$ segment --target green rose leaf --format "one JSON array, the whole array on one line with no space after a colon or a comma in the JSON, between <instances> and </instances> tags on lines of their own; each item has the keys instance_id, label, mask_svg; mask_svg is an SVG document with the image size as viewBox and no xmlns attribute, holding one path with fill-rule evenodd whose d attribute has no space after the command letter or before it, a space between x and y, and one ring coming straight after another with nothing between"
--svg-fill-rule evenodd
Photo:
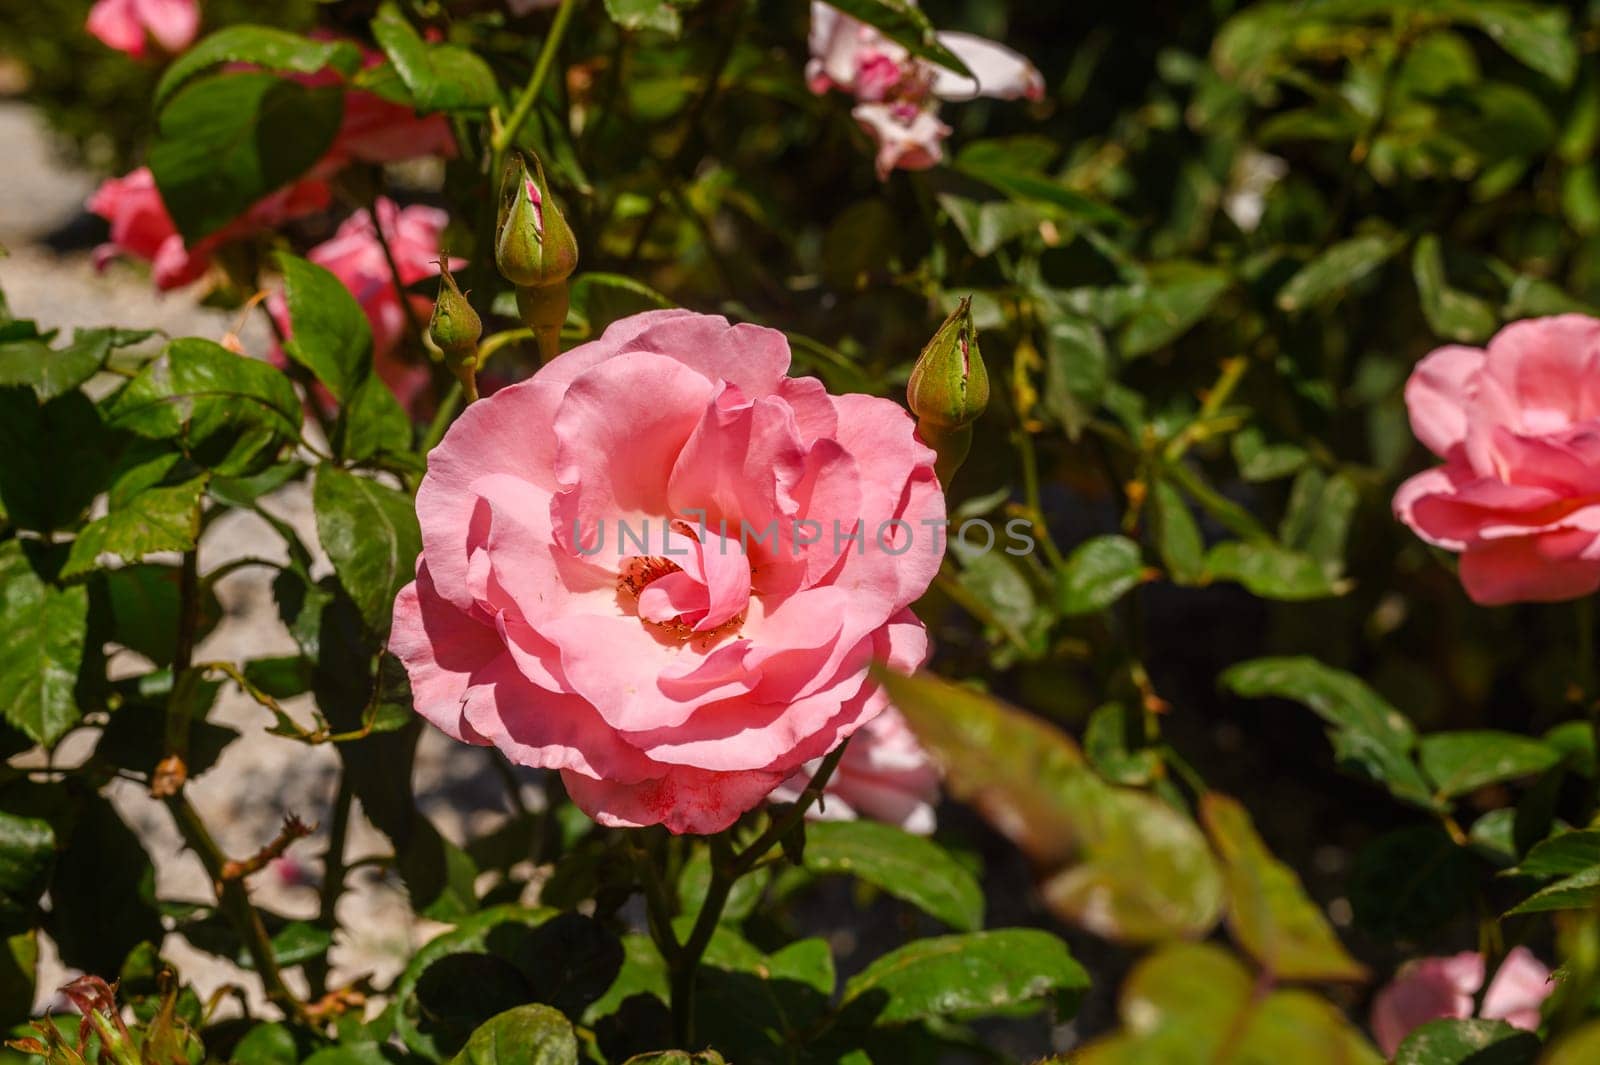
<instances>
[{"instance_id":1,"label":"green rose leaf","mask_svg":"<svg viewBox=\"0 0 1600 1065\"><path fill-rule=\"evenodd\" d=\"M421 466L410 453L412 441L412 422L387 385L377 374L369 374L354 391L342 409L335 431L335 449L341 460L359 462L382 456L398 460L406 466Z\"/></svg>"},{"instance_id":2,"label":"green rose leaf","mask_svg":"<svg viewBox=\"0 0 1600 1065\"><path fill-rule=\"evenodd\" d=\"M1201 817L1223 862L1223 874L1228 890L1228 924L1236 940L1270 973L1288 980L1363 980L1367 970L1349 956L1318 907L1307 897L1295 871L1275 858L1258 835L1245 808L1235 800L1213 792L1201 798Z\"/></svg>"},{"instance_id":3,"label":"green rose leaf","mask_svg":"<svg viewBox=\"0 0 1600 1065\"><path fill-rule=\"evenodd\" d=\"M1381 1065L1383 1059L1333 1004L1307 992L1279 990L1260 995L1256 978L1235 957L1213 944L1177 943L1166 945L1139 962L1124 984L1118 1006L1123 1029L1074 1053L1071 1065L1145 1065L1157 1061L1293 1062L1297 1065Z\"/></svg>"},{"instance_id":4,"label":"green rose leaf","mask_svg":"<svg viewBox=\"0 0 1600 1065\"><path fill-rule=\"evenodd\" d=\"M126 437L107 427L100 410L81 392L70 392L41 404L30 389L0 387L0 450L7 458L0 466L0 512L12 525L41 533L74 527L104 486L126 442Z\"/></svg>"},{"instance_id":5,"label":"green rose leaf","mask_svg":"<svg viewBox=\"0 0 1600 1065\"><path fill-rule=\"evenodd\" d=\"M183 237L190 245L223 229L268 194L303 176L327 153L343 118L343 92L339 87L310 88L267 72L234 72L197 79L177 92L161 111L148 159L163 201Z\"/></svg>"},{"instance_id":6,"label":"green rose leaf","mask_svg":"<svg viewBox=\"0 0 1600 1065\"><path fill-rule=\"evenodd\" d=\"M533 1004L520 1006L497 1015L474 1032L463 1049L452 1060L451 1065L577 1065L578 1056L576 1036L570 1023L559 1011L544 1005Z\"/></svg>"},{"instance_id":7,"label":"green rose leaf","mask_svg":"<svg viewBox=\"0 0 1600 1065\"><path fill-rule=\"evenodd\" d=\"M36 575L18 540L0 543L0 716L39 745L50 747L77 723L81 715L74 691L82 662L88 622L88 593L84 587L57 588Z\"/></svg>"},{"instance_id":8,"label":"green rose leaf","mask_svg":"<svg viewBox=\"0 0 1600 1065\"><path fill-rule=\"evenodd\" d=\"M496 105L501 99L494 73L484 61L468 49L453 44L432 44L424 41L395 4L391 2L382 5L372 23L373 33L420 112L457 111L484 111Z\"/></svg>"},{"instance_id":9,"label":"green rose leaf","mask_svg":"<svg viewBox=\"0 0 1600 1065\"><path fill-rule=\"evenodd\" d=\"M33 927L38 902L47 885L55 856L55 834L49 822L0 810L0 937L6 937Z\"/></svg>"},{"instance_id":10,"label":"green rose leaf","mask_svg":"<svg viewBox=\"0 0 1600 1065\"><path fill-rule=\"evenodd\" d=\"M909 677L882 670L876 674L921 741L945 768L951 795L970 802L1045 871L1044 895L1054 912L1107 938L1135 942L1204 934L1219 917L1223 892L1220 871L1202 833L1191 820L1152 794L1108 784L1091 770L1071 739L1043 722L977 692L925 674Z\"/></svg>"},{"instance_id":11,"label":"green rose leaf","mask_svg":"<svg viewBox=\"0 0 1600 1065\"><path fill-rule=\"evenodd\" d=\"M1083 319L1063 318L1052 322L1047 334L1046 353L1045 404L1074 438L1082 431L1100 405L1108 386L1110 375L1110 355L1102 334L1092 323Z\"/></svg>"},{"instance_id":12,"label":"green rose leaf","mask_svg":"<svg viewBox=\"0 0 1600 1065\"><path fill-rule=\"evenodd\" d=\"M1412 1031L1397 1050L1392 1065L1535 1065L1542 1045L1535 1034L1515 1028L1502 1020L1449 1018L1430 1021Z\"/></svg>"},{"instance_id":13,"label":"green rose leaf","mask_svg":"<svg viewBox=\"0 0 1600 1065\"><path fill-rule=\"evenodd\" d=\"M1545 879L1573 875L1600 864L1600 828L1568 831L1541 841L1532 847L1520 864L1502 874Z\"/></svg>"},{"instance_id":14,"label":"green rose leaf","mask_svg":"<svg viewBox=\"0 0 1600 1065\"><path fill-rule=\"evenodd\" d=\"M972 77L972 72L959 58L939 41L932 24L911 0L842 0L832 5L842 12L879 30L883 35L902 46L914 55L924 58L959 74ZM607 0L608 9L614 4L639 4L643 0Z\"/></svg>"},{"instance_id":15,"label":"green rose leaf","mask_svg":"<svg viewBox=\"0 0 1600 1065\"><path fill-rule=\"evenodd\" d=\"M893 1025L941 1017L967 1019L1005 1012L1020 1005L1048 997L1083 992L1089 985L1088 975L1058 938L1046 932L1032 929L1005 929L920 939L880 957L845 985L843 1009L874 1010L874 1024Z\"/></svg>"},{"instance_id":16,"label":"green rose leaf","mask_svg":"<svg viewBox=\"0 0 1600 1065\"><path fill-rule=\"evenodd\" d=\"M238 355L208 340L188 338L172 341L157 358L148 363L108 405L108 424L151 439L174 440L192 460L226 476L248 472L263 453L299 436L301 401L287 377L266 363Z\"/></svg>"},{"instance_id":17,"label":"green rose leaf","mask_svg":"<svg viewBox=\"0 0 1600 1065\"><path fill-rule=\"evenodd\" d=\"M1121 329L1120 345L1124 357L1131 357L1156 351L1171 344L1205 317L1231 284L1229 276L1223 269L1206 264L1178 261L1153 265L1147 270L1145 279L1135 287L1133 312Z\"/></svg>"},{"instance_id":18,"label":"green rose leaf","mask_svg":"<svg viewBox=\"0 0 1600 1065\"><path fill-rule=\"evenodd\" d=\"M1139 544L1125 536L1105 535L1086 541L1073 551L1057 578L1057 602L1062 613L1070 615L1090 614L1106 609L1144 580L1144 569Z\"/></svg>"},{"instance_id":19,"label":"green rose leaf","mask_svg":"<svg viewBox=\"0 0 1600 1065\"><path fill-rule=\"evenodd\" d=\"M818 822L808 826L804 857L805 868L817 874L850 874L907 902L960 931L977 931L983 924L984 894L973 876L936 843L882 823L860 820L839 822Z\"/></svg>"},{"instance_id":20,"label":"green rose leaf","mask_svg":"<svg viewBox=\"0 0 1600 1065\"><path fill-rule=\"evenodd\" d=\"M1588 908L1600 900L1600 864L1559 880L1540 890L1509 911L1507 915L1512 915Z\"/></svg>"},{"instance_id":21,"label":"green rose leaf","mask_svg":"<svg viewBox=\"0 0 1600 1065\"><path fill-rule=\"evenodd\" d=\"M147 488L122 505L115 507L104 517L91 522L79 532L60 574L64 581L99 569L99 558L106 554L124 563L139 561L152 554L167 551L182 552L195 548L200 529L200 503L208 478L202 475L172 486Z\"/></svg>"},{"instance_id":22,"label":"green rose leaf","mask_svg":"<svg viewBox=\"0 0 1600 1065\"><path fill-rule=\"evenodd\" d=\"M41 403L75 390L101 370L114 350L142 342L153 334L149 332L103 328L76 330L71 344L62 348L51 348L43 338L22 338L0 343L0 386L24 385L32 389Z\"/></svg>"},{"instance_id":23,"label":"green rose leaf","mask_svg":"<svg viewBox=\"0 0 1600 1065\"><path fill-rule=\"evenodd\" d=\"M414 578L415 561L421 550L420 534L412 498L388 486L326 464L318 469L312 494L319 540L334 566L336 575L359 609L370 631L380 635L388 633L396 593Z\"/></svg>"},{"instance_id":24,"label":"green rose leaf","mask_svg":"<svg viewBox=\"0 0 1600 1065\"><path fill-rule=\"evenodd\" d=\"M1442 338L1464 344L1482 343L1495 331L1498 321L1493 307L1485 300L1453 288L1448 284L1440 242L1435 234L1427 234L1419 239L1413 253L1412 267L1424 314L1433 332Z\"/></svg>"},{"instance_id":25,"label":"green rose leaf","mask_svg":"<svg viewBox=\"0 0 1600 1065\"><path fill-rule=\"evenodd\" d=\"M1219 684L1246 698L1277 697L1297 701L1309 707L1331 726L1329 735L1341 763L1388 787L1395 796L1430 810L1434 805L1433 792L1410 756L1418 741L1409 720L1356 676L1325 665L1307 656L1261 658L1240 663L1223 672Z\"/></svg>"},{"instance_id":26,"label":"green rose leaf","mask_svg":"<svg viewBox=\"0 0 1600 1065\"><path fill-rule=\"evenodd\" d=\"M1259 597L1284 601L1303 601L1341 595L1345 589L1340 582L1330 579L1318 560L1310 556L1275 544L1229 541L1212 546L1206 557L1206 569L1213 579L1235 581Z\"/></svg>"},{"instance_id":27,"label":"green rose leaf","mask_svg":"<svg viewBox=\"0 0 1600 1065\"><path fill-rule=\"evenodd\" d=\"M1390 236L1364 235L1336 243L1305 264L1284 286L1278 294L1277 303L1281 310L1291 313L1329 301L1377 270L1400 249L1401 243Z\"/></svg>"},{"instance_id":28,"label":"green rose leaf","mask_svg":"<svg viewBox=\"0 0 1600 1065\"><path fill-rule=\"evenodd\" d=\"M1534 775L1559 763L1563 755L1559 750L1537 739L1495 730L1464 730L1423 736L1419 744L1419 757L1423 770L1435 784L1439 795L1448 798L1465 794L1489 784Z\"/></svg>"},{"instance_id":29,"label":"green rose leaf","mask_svg":"<svg viewBox=\"0 0 1600 1065\"><path fill-rule=\"evenodd\" d=\"M354 75L362 66L362 52L354 42L343 40L314 40L273 27L243 24L226 27L209 35L179 56L167 67L155 91L154 109L159 111L176 92L196 76L217 65L238 63L282 74L314 74L330 68L347 77Z\"/></svg>"},{"instance_id":30,"label":"green rose leaf","mask_svg":"<svg viewBox=\"0 0 1600 1065\"><path fill-rule=\"evenodd\" d=\"M277 257L284 276L285 294L292 330L283 350L293 359L308 368L338 401L344 404L370 374L372 362L372 336L370 326L354 296L336 276L323 267L285 252Z\"/></svg>"}]
</instances>

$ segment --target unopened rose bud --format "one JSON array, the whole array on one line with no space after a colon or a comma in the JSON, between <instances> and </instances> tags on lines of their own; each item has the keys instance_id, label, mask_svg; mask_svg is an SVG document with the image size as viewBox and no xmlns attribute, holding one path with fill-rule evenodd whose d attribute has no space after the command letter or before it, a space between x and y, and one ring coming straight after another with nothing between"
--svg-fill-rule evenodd
<instances>
[{"instance_id":1,"label":"unopened rose bud","mask_svg":"<svg viewBox=\"0 0 1600 1065\"><path fill-rule=\"evenodd\" d=\"M534 172L530 174L527 162L519 152L509 161L503 177L496 243L496 262L502 274L518 288L541 288L565 282L577 267L578 249L570 227L552 198L539 160L534 158Z\"/></svg>"},{"instance_id":2,"label":"unopened rose bud","mask_svg":"<svg viewBox=\"0 0 1600 1065\"><path fill-rule=\"evenodd\" d=\"M949 481L969 453L973 434L972 425L984 413L989 401L989 381L979 348L977 332L970 313L970 298L965 298L940 327L921 354L910 376L907 391L908 404L916 416L919 435L939 453L936 469L941 484L948 488Z\"/></svg>"},{"instance_id":3,"label":"unopened rose bud","mask_svg":"<svg viewBox=\"0 0 1600 1065\"><path fill-rule=\"evenodd\" d=\"M477 397L475 375L478 368L478 343L482 333L482 320L452 276L446 255L440 260L441 282L429 328L429 338L439 350L448 368L460 380L470 402Z\"/></svg>"}]
</instances>

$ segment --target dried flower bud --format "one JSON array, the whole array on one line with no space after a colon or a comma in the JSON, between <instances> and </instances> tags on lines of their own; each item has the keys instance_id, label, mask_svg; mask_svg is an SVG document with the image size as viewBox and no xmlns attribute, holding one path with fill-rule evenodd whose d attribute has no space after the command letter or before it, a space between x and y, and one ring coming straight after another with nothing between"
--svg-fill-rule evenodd
<instances>
[{"instance_id":1,"label":"dried flower bud","mask_svg":"<svg viewBox=\"0 0 1600 1065\"><path fill-rule=\"evenodd\" d=\"M530 175L526 159L516 152L509 161L502 179L501 196L496 241L496 262L503 276L520 288L540 288L562 283L575 271L578 261L578 249L570 227L552 198L539 160L534 158L534 171Z\"/></svg>"},{"instance_id":2,"label":"dried flower bud","mask_svg":"<svg viewBox=\"0 0 1600 1065\"><path fill-rule=\"evenodd\" d=\"M973 434L972 426L988 407L989 384L970 310L970 298L965 298L937 331L920 356L908 381L907 402L917 418L917 430L922 439L937 452L936 474L945 488L970 451Z\"/></svg>"}]
</instances>

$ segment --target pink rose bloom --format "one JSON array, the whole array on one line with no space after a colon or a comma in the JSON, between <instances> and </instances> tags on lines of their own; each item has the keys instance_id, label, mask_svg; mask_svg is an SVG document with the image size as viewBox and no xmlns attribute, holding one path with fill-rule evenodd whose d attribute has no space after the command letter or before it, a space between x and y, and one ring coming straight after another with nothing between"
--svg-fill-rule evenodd
<instances>
[{"instance_id":1,"label":"pink rose bloom","mask_svg":"<svg viewBox=\"0 0 1600 1065\"><path fill-rule=\"evenodd\" d=\"M997 43L966 33L940 32L937 39L968 66L974 77L966 77L914 56L874 28L844 14L827 3L813 2L809 44L812 57L807 66L807 85L818 95L833 89L853 94L859 102L852 115L879 144L876 164L881 179L894 169L927 169L942 159L942 142L951 131L937 116L940 100L967 100L980 97L1041 99L1044 95L1043 76L1026 58Z\"/></svg>"},{"instance_id":2,"label":"pink rose bloom","mask_svg":"<svg viewBox=\"0 0 1600 1065\"><path fill-rule=\"evenodd\" d=\"M664 825L674 833L721 831L762 801L800 766L823 755L886 709L887 697L867 672L873 659L910 671L926 654L926 630L908 608L933 580L943 553L944 498L933 472L934 453L917 440L907 412L889 400L859 395L830 396L817 379L786 377L791 355L783 333L679 309L630 316L522 381L468 407L433 453L416 501L424 545L416 581L398 596L390 645L409 670L416 707L431 723L461 741L495 746L515 763L559 769L574 803L605 826Z\"/></svg>"},{"instance_id":3,"label":"pink rose bloom","mask_svg":"<svg viewBox=\"0 0 1600 1065\"><path fill-rule=\"evenodd\" d=\"M820 820L852 820L863 817L891 824L918 835L930 835L936 827L935 809L939 796L940 774L899 712L891 705L855 734L824 790L824 802L812 807L807 816ZM770 796L774 801L791 802L798 798L822 762L820 758L805 765Z\"/></svg>"},{"instance_id":4,"label":"pink rose bloom","mask_svg":"<svg viewBox=\"0 0 1600 1065\"><path fill-rule=\"evenodd\" d=\"M1452 345L1435 350L1416 365L1404 393L1416 437L1445 462L1405 481L1394 498L1394 514L1427 542L1461 554L1460 576L1468 594L1479 604L1564 600L1588 595L1600 588L1600 321L1579 314L1513 322L1491 339L1486 350Z\"/></svg>"},{"instance_id":5,"label":"pink rose bloom","mask_svg":"<svg viewBox=\"0 0 1600 1065\"><path fill-rule=\"evenodd\" d=\"M1393 981L1380 990L1373 1001L1370 1022L1374 1035L1385 1056L1393 1056L1405 1037L1414 1029L1430 1021L1445 1018L1466 1019L1472 1017L1474 999L1484 980L1484 960L1478 952L1467 951L1452 956L1427 958L1405 965ZM1532 1030L1539 1028L1541 1004L1553 991L1549 970L1526 948L1518 946L1508 953L1490 984L1480 1016L1485 1019L1500 1019L1519 1029Z\"/></svg>"},{"instance_id":6,"label":"pink rose bloom","mask_svg":"<svg viewBox=\"0 0 1600 1065\"><path fill-rule=\"evenodd\" d=\"M86 209L110 222L110 240L94 250L94 263L100 270L121 255L152 263L154 281L160 290L170 290L194 282L210 268L210 253L225 243L327 208L331 200L330 190L323 181L307 179L269 195L233 223L191 247L186 246L166 208L149 168L140 168L123 177L105 180L88 200Z\"/></svg>"},{"instance_id":7,"label":"pink rose bloom","mask_svg":"<svg viewBox=\"0 0 1600 1065\"><path fill-rule=\"evenodd\" d=\"M198 32L200 16L197 0L97 0L87 18L86 29L106 45L136 58L145 58L148 44L152 39L159 49L170 56L180 53L192 43Z\"/></svg>"},{"instance_id":8,"label":"pink rose bloom","mask_svg":"<svg viewBox=\"0 0 1600 1065\"><path fill-rule=\"evenodd\" d=\"M333 272L357 300L372 327L375 371L408 410L422 396L432 379L426 365L406 363L394 356L409 324L393 274L375 231L370 212L363 210L349 217L329 240L311 249L305 258ZM406 286L439 274L440 236L449 219L441 209L419 205L401 208L388 198L380 197L376 204L379 223L393 253L402 284ZM269 298L269 309L287 336L290 330L287 303L280 292ZM418 319L426 323L432 312L432 299L419 293L408 296ZM452 260L452 270L465 265L464 261Z\"/></svg>"}]
</instances>

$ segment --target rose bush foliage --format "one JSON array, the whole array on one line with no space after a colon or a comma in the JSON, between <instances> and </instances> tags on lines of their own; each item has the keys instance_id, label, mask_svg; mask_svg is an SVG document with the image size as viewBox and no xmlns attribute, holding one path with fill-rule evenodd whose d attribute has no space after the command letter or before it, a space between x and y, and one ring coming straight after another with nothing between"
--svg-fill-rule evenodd
<instances>
[{"instance_id":1,"label":"rose bush foliage","mask_svg":"<svg viewBox=\"0 0 1600 1065\"><path fill-rule=\"evenodd\" d=\"M15 1062L946 1062L1591 1062L1600 1048L1595 622L1600 330L1600 22L1591 7L1517 0L1085 5L889 0L520 0L244 5L225 0L73 0L0 14L0 44L28 99L101 174L83 247L97 268L256 325L175 339L128 320L63 334L23 305L0 308L0 1018ZM217 794L260 787L238 769L241 727L337 765L337 785L243 851L219 845ZM505 808L459 834L413 786L419 743L452 745L505 791ZM398 971L352 970L351 887L375 879L406 898ZM265 570L288 655L227 644L217 588L241 570ZM250 519L283 542L270 558L224 555L229 527ZM130 795L182 837L185 855L150 848ZM179 860L205 871L200 895L172 890Z\"/></svg>"}]
</instances>

